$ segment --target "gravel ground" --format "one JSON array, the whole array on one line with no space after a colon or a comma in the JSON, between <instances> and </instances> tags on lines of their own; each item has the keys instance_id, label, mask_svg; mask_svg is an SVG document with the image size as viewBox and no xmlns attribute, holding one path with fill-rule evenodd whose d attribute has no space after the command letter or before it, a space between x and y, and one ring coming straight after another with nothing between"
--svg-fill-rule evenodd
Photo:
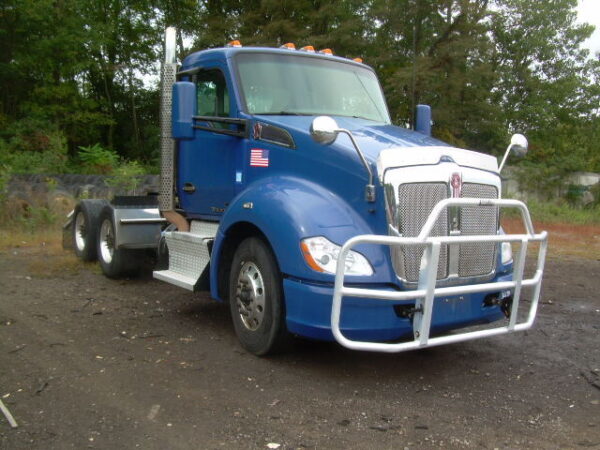
<instances>
[{"instance_id":1,"label":"gravel ground","mask_svg":"<svg viewBox=\"0 0 600 450\"><path fill-rule=\"evenodd\" d=\"M209 299L206 294L193 294L148 278L116 281L104 278L94 266L80 264L58 251L24 248L0 252L0 397L20 425L13 430L0 414L0 449L98 448L102 449L333 448L600 448L600 261L573 258L548 260L540 311L534 329L528 332L396 355L352 352L330 343L298 341L289 354L261 359L243 352L236 340L227 307Z\"/></svg>"}]
</instances>

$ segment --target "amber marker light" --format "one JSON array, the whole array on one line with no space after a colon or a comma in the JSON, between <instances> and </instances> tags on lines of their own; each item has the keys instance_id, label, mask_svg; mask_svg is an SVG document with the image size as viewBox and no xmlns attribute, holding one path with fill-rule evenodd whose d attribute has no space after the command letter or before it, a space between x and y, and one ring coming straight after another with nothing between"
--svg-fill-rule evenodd
<instances>
[{"instance_id":1,"label":"amber marker light","mask_svg":"<svg viewBox=\"0 0 600 450\"><path fill-rule=\"evenodd\" d=\"M286 43L280 46L280 48L285 49L292 50L296 50L295 44L290 42L288 43Z\"/></svg>"},{"instance_id":2,"label":"amber marker light","mask_svg":"<svg viewBox=\"0 0 600 450\"><path fill-rule=\"evenodd\" d=\"M302 251L304 257L307 263L311 268L312 269L318 272L324 272L324 271L315 261L310 252L306 243L305 242L301 242L300 244Z\"/></svg>"},{"instance_id":3,"label":"amber marker light","mask_svg":"<svg viewBox=\"0 0 600 450\"><path fill-rule=\"evenodd\" d=\"M239 48L242 47L242 46L239 40L232 40L234 41L230 41L227 45L227 47Z\"/></svg>"}]
</instances>

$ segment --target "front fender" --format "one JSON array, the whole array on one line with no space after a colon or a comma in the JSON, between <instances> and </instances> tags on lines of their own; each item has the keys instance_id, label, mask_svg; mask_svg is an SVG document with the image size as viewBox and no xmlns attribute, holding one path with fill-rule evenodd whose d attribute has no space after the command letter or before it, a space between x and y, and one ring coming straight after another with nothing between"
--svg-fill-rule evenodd
<instances>
[{"instance_id":1,"label":"front fender","mask_svg":"<svg viewBox=\"0 0 600 450\"><path fill-rule=\"evenodd\" d=\"M267 238L276 256L281 272L286 276L318 282L333 283L334 275L316 272L309 267L303 258L300 246L301 239L313 236L324 236L333 242L340 245L352 237L361 234L374 234L374 221L382 219L378 216L364 218L339 196L317 184L298 178L286 176L276 176L258 180L238 195L228 208L222 219L213 249L213 257L211 265L211 285L216 286L218 268L223 244L231 227L241 222L248 222L259 228ZM389 252L385 252L382 246L366 246L357 250L367 257L374 270L374 275L367 277L347 277L347 282L389 283L395 279L389 263Z\"/></svg>"}]
</instances>

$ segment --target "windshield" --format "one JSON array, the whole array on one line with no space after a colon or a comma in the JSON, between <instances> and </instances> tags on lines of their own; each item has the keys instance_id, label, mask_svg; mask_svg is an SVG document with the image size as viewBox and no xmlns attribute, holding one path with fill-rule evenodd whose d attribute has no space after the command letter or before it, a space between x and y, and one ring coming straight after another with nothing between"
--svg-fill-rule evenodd
<instances>
[{"instance_id":1,"label":"windshield","mask_svg":"<svg viewBox=\"0 0 600 450\"><path fill-rule=\"evenodd\" d=\"M243 94L248 114L295 115L324 115L358 117L379 122L390 123L389 117L383 96L377 78L372 71L355 65L331 60L293 55L247 53L236 56Z\"/></svg>"}]
</instances>

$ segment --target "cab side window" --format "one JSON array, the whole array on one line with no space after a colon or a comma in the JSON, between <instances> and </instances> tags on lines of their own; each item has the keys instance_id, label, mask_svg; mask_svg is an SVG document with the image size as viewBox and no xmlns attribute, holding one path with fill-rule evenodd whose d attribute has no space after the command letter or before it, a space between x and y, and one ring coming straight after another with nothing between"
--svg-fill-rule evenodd
<instances>
[{"instance_id":1,"label":"cab side window","mask_svg":"<svg viewBox=\"0 0 600 450\"><path fill-rule=\"evenodd\" d=\"M223 117L229 117L230 113L229 96L225 79L223 74L219 69L199 71L196 75L197 97L197 107L198 115L204 116Z\"/></svg>"}]
</instances>

